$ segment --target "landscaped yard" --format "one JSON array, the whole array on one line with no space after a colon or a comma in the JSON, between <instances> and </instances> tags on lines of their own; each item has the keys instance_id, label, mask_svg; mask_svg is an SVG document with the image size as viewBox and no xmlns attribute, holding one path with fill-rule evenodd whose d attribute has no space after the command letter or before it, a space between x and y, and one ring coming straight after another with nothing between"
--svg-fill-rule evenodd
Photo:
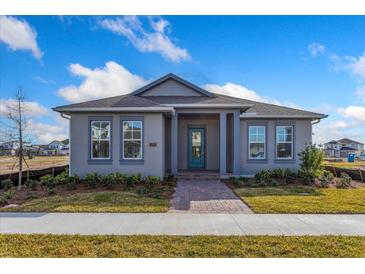
<instances>
[{"instance_id":1,"label":"landscaped yard","mask_svg":"<svg viewBox=\"0 0 365 274\"><path fill-rule=\"evenodd\" d=\"M26 162L30 167L31 170L37 169L41 169L49 167L67 165L69 162L69 157L67 156L35 156L35 157L31 159L27 159L27 157L24 158L26 158ZM17 172L17 168L18 166L17 164L13 170L12 171L13 166L17 161L18 160L14 157L8 156L0 156L0 174L4 174L12 172ZM27 167L24 163L24 170L27 170Z\"/></svg>"},{"instance_id":2,"label":"landscaped yard","mask_svg":"<svg viewBox=\"0 0 365 274\"><path fill-rule=\"evenodd\" d=\"M306 186L284 185L285 186L267 187L246 187L234 189L234 192L256 213L365 213L365 187L351 188L347 189L329 188L321 188Z\"/></svg>"},{"instance_id":3,"label":"landscaped yard","mask_svg":"<svg viewBox=\"0 0 365 274\"><path fill-rule=\"evenodd\" d=\"M45 212L166 212L169 207L169 199L163 198L155 198L139 195L131 191L103 191L99 192L81 193L65 195L53 195L24 202L24 203L17 207L7 208L0 208L0 211Z\"/></svg>"},{"instance_id":4,"label":"landscaped yard","mask_svg":"<svg viewBox=\"0 0 365 274\"><path fill-rule=\"evenodd\" d=\"M349 257L365 257L365 237L333 236L144 236L91 236L69 235L23 235L0 235L0 257L109 257L217 257L336 257L340 258Z\"/></svg>"}]
</instances>

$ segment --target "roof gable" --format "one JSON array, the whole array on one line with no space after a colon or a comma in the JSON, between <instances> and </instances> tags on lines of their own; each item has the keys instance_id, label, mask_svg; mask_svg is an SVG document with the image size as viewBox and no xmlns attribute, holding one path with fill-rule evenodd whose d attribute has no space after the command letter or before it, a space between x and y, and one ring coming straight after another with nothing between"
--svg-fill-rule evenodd
<instances>
[{"instance_id":1,"label":"roof gable","mask_svg":"<svg viewBox=\"0 0 365 274\"><path fill-rule=\"evenodd\" d=\"M167 74L166 76L162 77L143 87L133 92L131 95L140 96L200 96L211 97L214 95L209 92L181 78L173 74Z\"/></svg>"}]
</instances>

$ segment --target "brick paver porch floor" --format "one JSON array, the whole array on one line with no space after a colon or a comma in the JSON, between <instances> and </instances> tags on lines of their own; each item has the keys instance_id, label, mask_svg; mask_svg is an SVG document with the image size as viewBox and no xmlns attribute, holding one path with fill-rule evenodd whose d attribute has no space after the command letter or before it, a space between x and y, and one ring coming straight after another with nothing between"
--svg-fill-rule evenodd
<instances>
[{"instance_id":1,"label":"brick paver porch floor","mask_svg":"<svg viewBox=\"0 0 365 274\"><path fill-rule=\"evenodd\" d=\"M187 180L179 179L177 183L176 191L171 201L171 206L169 212L192 213L253 213L251 209L244 203L223 183L218 180Z\"/></svg>"}]
</instances>

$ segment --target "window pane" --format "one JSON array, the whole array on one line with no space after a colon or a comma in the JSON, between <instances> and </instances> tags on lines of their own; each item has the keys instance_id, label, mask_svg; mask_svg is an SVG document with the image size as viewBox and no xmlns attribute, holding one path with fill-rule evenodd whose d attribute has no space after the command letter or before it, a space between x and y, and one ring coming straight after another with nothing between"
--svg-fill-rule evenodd
<instances>
[{"instance_id":1,"label":"window pane","mask_svg":"<svg viewBox=\"0 0 365 274\"><path fill-rule=\"evenodd\" d=\"M285 136L283 135L278 135L277 138L277 142L285 142Z\"/></svg>"},{"instance_id":2,"label":"window pane","mask_svg":"<svg viewBox=\"0 0 365 274\"><path fill-rule=\"evenodd\" d=\"M256 135L250 135L249 137L249 141L252 142L258 141L257 140L257 139Z\"/></svg>"},{"instance_id":3,"label":"window pane","mask_svg":"<svg viewBox=\"0 0 365 274\"><path fill-rule=\"evenodd\" d=\"M258 128L258 132L257 130L258 134L263 135L265 134L265 127L264 126L260 126L256 128Z\"/></svg>"},{"instance_id":4,"label":"window pane","mask_svg":"<svg viewBox=\"0 0 365 274\"><path fill-rule=\"evenodd\" d=\"M250 158L253 159L264 159L265 157L265 145L262 143L251 143L250 146Z\"/></svg>"},{"instance_id":5,"label":"window pane","mask_svg":"<svg viewBox=\"0 0 365 274\"><path fill-rule=\"evenodd\" d=\"M133 126L132 125L133 122L131 121L124 121L123 124L123 130L131 130Z\"/></svg>"},{"instance_id":6,"label":"window pane","mask_svg":"<svg viewBox=\"0 0 365 274\"><path fill-rule=\"evenodd\" d=\"M132 139L132 131L124 131L124 139Z\"/></svg>"},{"instance_id":7,"label":"window pane","mask_svg":"<svg viewBox=\"0 0 365 274\"><path fill-rule=\"evenodd\" d=\"M249 128L249 134L251 135L256 134L257 131L256 128L257 127L251 126Z\"/></svg>"},{"instance_id":8,"label":"window pane","mask_svg":"<svg viewBox=\"0 0 365 274\"><path fill-rule=\"evenodd\" d=\"M92 138L94 139L98 139L100 136L100 122L96 121L93 121L91 124Z\"/></svg>"},{"instance_id":9,"label":"window pane","mask_svg":"<svg viewBox=\"0 0 365 274\"><path fill-rule=\"evenodd\" d=\"M92 141L92 158L109 158L109 141Z\"/></svg>"},{"instance_id":10,"label":"window pane","mask_svg":"<svg viewBox=\"0 0 365 274\"><path fill-rule=\"evenodd\" d=\"M257 141L261 142L265 142L265 135L258 135L257 137Z\"/></svg>"},{"instance_id":11,"label":"window pane","mask_svg":"<svg viewBox=\"0 0 365 274\"><path fill-rule=\"evenodd\" d=\"M292 140L292 135L286 135L286 140L287 142L291 142Z\"/></svg>"},{"instance_id":12,"label":"window pane","mask_svg":"<svg viewBox=\"0 0 365 274\"><path fill-rule=\"evenodd\" d=\"M286 133L287 134L292 134L292 127L285 127Z\"/></svg>"},{"instance_id":13,"label":"window pane","mask_svg":"<svg viewBox=\"0 0 365 274\"><path fill-rule=\"evenodd\" d=\"M284 127L280 126L278 126L276 130L277 130L277 135L284 135L285 134L285 130Z\"/></svg>"},{"instance_id":14,"label":"window pane","mask_svg":"<svg viewBox=\"0 0 365 274\"><path fill-rule=\"evenodd\" d=\"M142 158L141 142L139 141L125 141L124 144L124 158L131 159L138 159Z\"/></svg>"},{"instance_id":15,"label":"window pane","mask_svg":"<svg viewBox=\"0 0 365 274\"><path fill-rule=\"evenodd\" d=\"M292 158L292 148L291 150L292 144L290 143L281 143L277 144L277 158Z\"/></svg>"},{"instance_id":16,"label":"window pane","mask_svg":"<svg viewBox=\"0 0 365 274\"><path fill-rule=\"evenodd\" d=\"M201 133L199 132L192 132L192 145L193 147L200 146L201 146Z\"/></svg>"},{"instance_id":17,"label":"window pane","mask_svg":"<svg viewBox=\"0 0 365 274\"><path fill-rule=\"evenodd\" d=\"M142 122L140 121L134 121L133 124L133 130L141 130L142 126Z\"/></svg>"},{"instance_id":18,"label":"window pane","mask_svg":"<svg viewBox=\"0 0 365 274\"><path fill-rule=\"evenodd\" d=\"M141 131L133 131L133 139L141 139Z\"/></svg>"}]
</instances>

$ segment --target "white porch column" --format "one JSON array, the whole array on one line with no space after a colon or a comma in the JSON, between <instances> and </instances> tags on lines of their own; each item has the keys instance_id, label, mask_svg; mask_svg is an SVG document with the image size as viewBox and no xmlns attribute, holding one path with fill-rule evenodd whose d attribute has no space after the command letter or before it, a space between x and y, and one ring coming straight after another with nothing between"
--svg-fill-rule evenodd
<instances>
[{"instance_id":1,"label":"white porch column","mask_svg":"<svg viewBox=\"0 0 365 274\"><path fill-rule=\"evenodd\" d=\"M240 137L241 133L240 118L240 112L238 111L233 113L233 141L234 145L233 154L233 174L236 175L240 175L240 171L241 153L241 142Z\"/></svg>"},{"instance_id":2,"label":"white porch column","mask_svg":"<svg viewBox=\"0 0 365 274\"><path fill-rule=\"evenodd\" d=\"M220 115L220 175L225 175L226 173L226 153L226 145L227 117L227 113L223 112L221 112Z\"/></svg>"},{"instance_id":3,"label":"white porch column","mask_svg":"<svg viewBox=\"0 0 365 274\"><path fill-rule=\"evenodd\" d=\"M174 176L175 175L178 173L178 115L176 112L171 118L171 172Z\"/></svg>"}]
</instances>

